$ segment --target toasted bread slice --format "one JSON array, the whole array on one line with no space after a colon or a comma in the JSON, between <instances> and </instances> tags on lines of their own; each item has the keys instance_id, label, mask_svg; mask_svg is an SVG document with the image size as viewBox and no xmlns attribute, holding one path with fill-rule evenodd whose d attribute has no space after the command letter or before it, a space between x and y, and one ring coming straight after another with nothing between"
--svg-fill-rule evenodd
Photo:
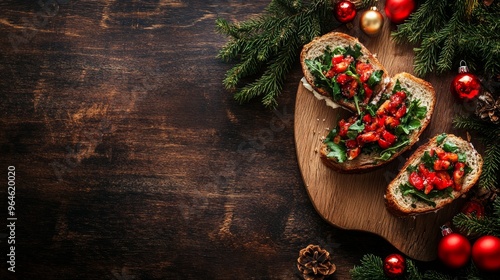
<instances>
[{"instance_id":1,"label":"toasted bread slice","mask_svg":"<svg viewBox=\"0 0 500 280\"><path fill-rule=\"evenodd\" d=\"M483 161L481 156L470 143L461 138L451 134L442 134L432 138L426 144L421 146L413 153L399 173L387 187L385 195L385 201L388 211L398 216L403 216L416 215L436 211L449 204L455 199L468 192L474 185L480 176L482 169ZM422 163L422 157L434 147L442 146L447 143L456 147L456 152L465 156L465 162L467 171L461 181L461 188L439 196L430 198L435 205L430 204L424 200L418 198L411 194L404 194L401 186L405 184L408 187L412 187L409 183L410 172L407 171L410 166L414 167ZM416 189L411 191L417 191Z\"/></svg>"},{"instance_id":2,"label":"toasted bread slice","mask_svg":"<svg viewBox=\"0 0 500 280\"><path fill-rule=\"evenodd\" d=\"M373 89L374 93L373 98L377 94L383 91L389 82L389 78L387 71L374 55L355 38L343 33L337 32L331 32L315 39L303 47L300 56L300 60L305 79L312 87L315 91L343 107L352 111L356 111L356 106L353 99L345 98L343 97L337 100L333 100L330 89L318 86L317 82L313 74L310 70L306 62L308 60L313 60L322 56L327 48L334 49L337 47L349 48L359 45L361 54L357 59L357 61L367 62L372 65L374 70L382 70L383 74L381 78L381 82Z\"/></svg>"},{"instance_id":3,"label":"toasted bread slice","mask_svg":"<svg viewBox=\"0 0 500 280\"><path fill-rule=\"evenodd\" d=\"M407 97L410 102L414 100L420 100L420 105L428 108L424 118L420 120L421 125L410 133L408 137L409 142L404 146L399 149L389 158L384 160L380 159L380 154L376 152L368 153L362 153L353 160L347 160L343 162L338 162L336 158L327 157L330 151L328 147L324 142L321 146L320 153L323 162L329 167L341 173L359 173L374 169L383 165L391 161L407 150L418 141L421 134L429 124L434 110L436 100L435 91L431 84L410 74L402 72L394 76L387 88L387 93L391 93L398 80L401 86L411 94Z\"/></svg>"}]
</instances>

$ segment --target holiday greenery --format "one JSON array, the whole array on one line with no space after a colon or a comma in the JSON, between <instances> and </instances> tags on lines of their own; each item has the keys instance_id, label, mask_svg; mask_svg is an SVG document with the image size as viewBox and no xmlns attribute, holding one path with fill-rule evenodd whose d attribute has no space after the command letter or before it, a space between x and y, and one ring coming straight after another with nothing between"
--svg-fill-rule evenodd
<instances>
[{"instance_id":1,"label":"holiday greenery","mask_svg":"<svg viewBox=\"0 0 500 280\"><path fill-rule=\"evenodd\" d=\"M467 280L476 279L478 280L483 279L498 279L498 275L478 270L472 262L463 268L455 270L450 273L433 270L426 270L425 272L421 272L413 261L409 259L406 259L406 269L403 275L395 279L422 280L440 280L469 279ZM383 265L383 259L370 253L362 257L360 266L356 266L349 271L353 280L364 280L368 279L373 280L380 280L391 279L384 274Z\"/></svg>"},{"instance_id":2,"label":"holiday greenery","mask_svg":"<svg viewBox=\"0 0 500 280\"><path fill-rule=\"evenodd\" d=\"M460 60L467 60L470 68L477 71L482 70L486 76L498 75L500 71L500 1L490 1L489 6L481 0L425 0L406 22L398 26L397 30L392 33L392 38L399 43L408 43L416 44L414 68L415 73L421 76L434 71L441 73L457 67Z\"/></svg>"},{"instance_id":3,"label":"holiday greenery","mask_svg":"<svg viewBox=\"0 0 500 280\"><path fill-rule=\"evenodd\" d=\"M478 279L497 279L498 275L494 272L481 271L471 262L463 268L444 271L428 270L424 272L420 271L415 263L410 259L406 259L406 269L403 275L399 279L426 280ZM492 204L492 209L490 214L483 217L479 217L475 215L468 215L464 213L460 213L453 218L453 222L454 226L464 232L468 235L481 236L489 235L493 236L500 237L500 197L497 197ZM355 266L350 272L353 279L389 279L384 272L383 265L383 259L370 253L362 257L361 266Z\"/></svg>"},{"instance_id":4,"label":"holiday greenery","mask_svg":"<svg viewBox=\"0 0 500 280\"><path fill-rule=\"evenodd\" d=\"M500 139L500 125L489 122L483 121L476 117L468 116L459 116L454 119L454 126L475 133L474 136L485 145L485 150L482 154L484 162L482 173L479 180L479 188L495 189L499 189L500 159L500 145L498 145L498 139Z\"/></svg>"},{"instance_id":5,"label":"holiday greenery","mask_svg":"<svg viewBox=\"0 0 500 280\"><path fill-rule=\"evenodd\" d=\"M455 227L459 228L463 231L468 235L490 235L500 237L500 196L492 203L492 214L481 217L474 215L468 215L464 213L460 213L456 215L453 219L453 223Z\"/></svg>"},{"instance_id":6,"label":"holiday greenery","mask_svg":"<svg viewBox=\"0 0 500 280\"><path fill-rule=\"evenodd\" d=\"M277 106L277 96L281 93L285 79L294 64L298 61L300 51L303 45L309 42L315 37L325 34L342 24L334 18L332 0L314 0L310 1L290 0L272 0L263 13L256 18L251 19L237 23L230 23L226 20L220 18L216 20L217 31L231 38L220 50L218 57L225 61L232 61L237 63L226 74L223 83L226 89L235 91L235 99L241 103L247 102L256 97L262 96L262 102L266 107L273 108ZM372 0L355 1L358 9L367 6Z\"/></svg>"}]
</instances>

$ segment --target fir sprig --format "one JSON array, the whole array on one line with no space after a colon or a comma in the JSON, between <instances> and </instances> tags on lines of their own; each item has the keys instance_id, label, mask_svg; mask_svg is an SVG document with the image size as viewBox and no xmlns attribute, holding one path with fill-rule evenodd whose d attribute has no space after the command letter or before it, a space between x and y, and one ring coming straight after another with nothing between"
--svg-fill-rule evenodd
<instances>
[{"instance_id":1,"label":"fir sprig","mask_svg":"<svg viewBox=\"0 0 500 280\"><path fill-rule=\"evenodd\" d=\"M418 45L414 48L415 52L414 70L416 74L421 76L434 71L439 73L450 70L453 66L457 66L459 61L463 59L467 61L469 66L473 70L483 70L485 75L492 76L500 73L500 1L494 1L489 7L475 0L425 0L406 22L399 25L397 30L392 33L393 40L398 43L407 42Z\"/></svg>"},{"instance_id":2,"label":"fir sprig","mask_svg":"<svg viewBox=\"0 0 500 280\"><path fill-rule=\"evenodd\" d=\"M500 167L500 146L497 141L500 139L500 126L495 124L483 121L475 117L465 116L457 116L453 121L456 128L464 129L471 131L476 132L478 140L484 143L485 149L483 155L483 169L479 181L479 187L490 189L500 189L499 181Z\"/></svg>"},{"instance_id":3,"label":"fir sprig","mask_svg":"<svg viewBox=\"0 0 500 280\"><path fill-rule=\"evenodd\" d=\"M457 227L462 229L469 235L491 235L495 236L500 237L500 198L497 198L493 203L493 212L489 215L482 217L477 217L474 215L467 215L463 213L457 214L453 219L453 224Z\"/></svg>"},{"instance_id":4,"label":"fir sprig","mask_svg":"<svg viewBox=\"0 0 500 280\"><path fill-rule=\"evenodd\" d=\"M368 254L363 256L361 260L361 266L356 266L352 269L350 271L351 276L353 280L360 279L368 279L379 280L377 279L383 280L388 278L384 275L383 266L383 260L379 257L372 254Z\"/></svg>"},{"instance_id":5,"label":"fir sprig","mask_svg":"<svg viewBox=\"0 0 500 280\"><path fill-rule=\"evenodd\" d=\"M475 266L473 262L469 262L469 265L451 272L450 274L436 271L437 270L427 270L424 272L420 272L414 261L410 259L406 259L406 269L401 277L397 277L396 279L418 280L444 280L461 279L466 280L476 279L481 280L490 279L497 279L496 275L491 275L487 273L479 271ZM383 270L383 259L372 254L363 255L360 266L356 266L350 270L350 274L353 280L363 280L367 279L384 280L393 279L386 276Z\"/></svg>"},{"instance_id":6,"label":"fir sprig","mask_svg":"<svg viewBox=\"0 0 500 280\"><path fill-rule=\"evenodd\" d=\"M334 18L332 10L332 1L325 0L302 1L298 0L272 0L263 13L255 18L237 23L231 23L219 17L216 21L216 27L218 32L231 38L219 51L218 58L228 62L237 62L227 73L223 81L224 88L235 92L234 97L238 102L243 103L262 95L262 102L266 107L273 108L277 106L277 97L281 92L287 75L293 66L298 60L301 47L316 37L322 35L341 25ZM363 8L374 0L361 0L356 2L358 4L357 8Z\"/></svg>"}]
</instances>

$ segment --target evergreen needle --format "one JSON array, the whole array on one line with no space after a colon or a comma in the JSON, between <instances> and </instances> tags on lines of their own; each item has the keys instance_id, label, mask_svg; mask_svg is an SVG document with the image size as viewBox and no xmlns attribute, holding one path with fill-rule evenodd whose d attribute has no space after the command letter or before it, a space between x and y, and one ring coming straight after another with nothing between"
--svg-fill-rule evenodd
<instances>
[{"instance_id":1,"label":"evergreen needle","mask_svg":"<svg viewBox=\"0 0 500 280\"><path fill-rule=\"evenodd\" d=\"M261 97L262 102L266 108L275 108L277 104L277 98L281 92L286 78L293 66L298 61L301 47L316 37L331 31L341 24L334 19L332 8L332 2L328 0L314 0L310 1L290 0L271 0L264 12L256 18L237 23L231 23L219 17L216 21L216 29L219 33L229 37L229 41L220 49L217 57L228 62L235 62L234 66L227 72L223 82L225 88L235 91L234 98L241 103L247 102L257 97ZM360 0L356 8L362 8L372 3L373 0Z\"/></svg>"}]
</instances>

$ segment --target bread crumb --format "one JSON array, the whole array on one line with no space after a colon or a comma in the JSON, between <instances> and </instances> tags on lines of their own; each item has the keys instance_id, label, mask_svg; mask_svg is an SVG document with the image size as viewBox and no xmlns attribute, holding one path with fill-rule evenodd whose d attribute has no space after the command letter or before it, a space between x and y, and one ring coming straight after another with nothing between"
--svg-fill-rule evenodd
<instances>
[{"instance_id":1,"label":"bread crumb","mask_svg":"<svg viewBox=\"0 0 500 280\"><path fill-rule=\"evenodd\" d=\"M318 149L316 147L314 151L316 153L318 153Z\"/></svg>"},{"instance_id":2,"label":"bread crumb","mask_svg":"<svg viewBox=\"0 0 500 280\"><path fill-rule=\"evenodd\" d=\"M324 123L326 119L323 119L323 121Z\"/></svg>"},{"instance_id":3,"label":"bread crumb","mask_svg":"<svg viewBox=\"0 0 500 280\"><path fill-rule=\"evenodd\" d=\"M328 131L330 130L328 126L327 128L324 129Z\"/></svg>"}]
</instances>

